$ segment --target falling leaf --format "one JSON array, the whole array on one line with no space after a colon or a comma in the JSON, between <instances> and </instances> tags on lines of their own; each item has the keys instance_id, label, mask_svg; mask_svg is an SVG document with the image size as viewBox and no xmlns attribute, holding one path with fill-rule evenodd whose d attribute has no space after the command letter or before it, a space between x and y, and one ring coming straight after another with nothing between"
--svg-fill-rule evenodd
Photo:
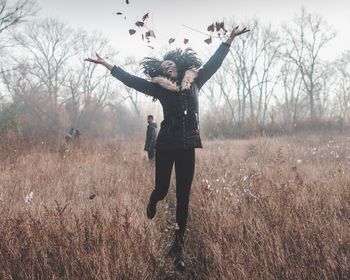
<instances>
[{"instance_id":1,"label":"falling leaf","mask_svg":"<svg viewBox=\"0 0 350 280\"><path fill-rule=\"evenodd\" d=\"M219 22L215 22L215 27L216 31L218 31L219 32L221 28L221 23Z\"/></svg>"},{"instance_id":2,"label":"falling leaf","mask_svg":"<svg viewBox=\"0 0 350 280\"><path fill-rule=\"evenodd\" d=\"M144 23L140 21L138 21L134 24L139 27L143 27L144 25Z\"/></svg>"},{"instance_id":3,"label":"falling leaf","mask_svg":"<svg viewBox=\"0 0 350 280\"><path fill-rule=\"evenodd\" d=\"M224 32L225 35L227 33L227 31L224 25L224 22L216 22L215 25L216 31L218 32L222 29Z\"/></svg>"},{"instance_id":4,"label":"falling leaf","mask_svg":"<svg viewBox=\"0 0 350 280\"><path fill-rule=\"evenodd\" d=\"M122 15L124 13L120 12L116 12L117 15Z\"/></svg>"},{"instance_id":5,"label":"falling leaf","mask_svg":"<svg viewBox=\"0 0 350 280\"><path fill-rule=\"evenodd\" d=\"M151 30L150 30L146 32L145 35L146 38L152 37L156 38L155 33Z\"/></svg>"},{"instance_id":6,"label":"falling leaf","mask_svg":"<svg viewBox=\"0 0 350 280\"><path fill-rule=\"evenodd\" d=\"M211 32L214 32L214 24L210 24L212 25L208 26L207 30Z\"/></svg>"},{"instance_id":7,"label":"falling leaf","mask_svg":"<svg viewBox=\"0 0 350 280\"><path fill-rule=\"evenodd\" d=\"M207 38L209 39L204 40L205 43L210 44L212 43L212 37Z\"/></svg>"},{"instance_id":8,"label":"falling leaf","mask_svg":"<svg viewBox=\"0 0 350 280\"><path fill-rule=\"evenodd\" d=\"M136 33L136 30L132 29L129 29L129 34L132 35Z\"/></svg>"},{"instance_id":9,"label":"falling leaf","mask_svg":"<svg viewBox=\"0 0 350 280\"><path fill-rule=\"evenodd\" d=\"M142 40L144 40L144 34L142 34Z\"/></svg>"},{"instance_id":10,"label":"falling leaf","mask_svg":"<svg viewBox=\"0 0 350 280\"><path fill-rule=\"evenodd\" d=\"M154 49L154 47L150 45L147 45L149 48Z\"/></svg>"},{"instance_id":11,"label":"falling leaf","mask_svg":"<svg viewBox=\"0 0 350 280\"><path fill-rule=\"evenodd\" d=\"M142 18L143 23L149 16L149 13L146 13Z\"/></svg>"},{"instance_id":12,"label":"falling leaf","mask_svg":"<svg viewBox=\"0 0 350 280\"><path fill-rule=\"evenodd\" d=\"M221 27L224 31L224 35L225 34L228 32L226 28L224 26L224 22L223 21Z\"/></svg>"},{"instance_id":13,"label":"falling leaf","mask_svg":"<svg viewBox=\"0 0 350 280\"><path fill-rule=\"evenodd\" d=\"M168 42L170 43L168 44L172 44L175 40L174 38L170 38Z\"/></svg>"},{"instance_id":14,"label":"falling leaf","mask_svg":"<svg viewBox=\"0 0 350 280\"><path fill-rule=\"evenodd\" d=\"M95 198L96 196L96 194L92 194L94 193L90 194L89 199L91 199L91 200Z\"/></svg>"},{"instance_id":15,"label":"falling leaf","mask_svg":"<svg viewBox=\"0 0 350 280\"><path fill-rule=\"evenodd\" d=\"M184 44L187 44L189 40L190 39L184 38Z\"/></svg>"},{"instance_id":16,"label":"falling leaf","mask_svg":"<svg viewBox=\"0 0 350 280\"><path fill-rule=\"evenodd\" d=\"M129 4L129 0L126 0L126 4Z\"/></svg>"}]
</instances>

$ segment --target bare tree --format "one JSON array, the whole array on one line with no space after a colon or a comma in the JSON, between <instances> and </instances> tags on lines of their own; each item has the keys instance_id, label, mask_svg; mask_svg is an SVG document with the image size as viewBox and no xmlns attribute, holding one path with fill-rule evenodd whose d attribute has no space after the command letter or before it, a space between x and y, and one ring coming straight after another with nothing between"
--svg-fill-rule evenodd
<instances>
[{"instance_id":1,"label":"bare tree","mask_svg":"<svg viewBox=\"0 0 350 280\"><path fill-rule=\"evenodd\" d=\"M22 64L18 66L16 71L8 71L1 74L2 81L6 88L12 99L11 106L14 108L16 117L20 123L18 125L23 135L32 137L45 136L47 139L48 133L54 138L59 130L59 117L58 112L51 110L47 108L45 85L32 74L33 70L30 64Z\"/></svg>"},{"instance_id":2,"label":"bare tree","mask_svg":"<svg viewBox=\"0 0 350 280\"><path fill-rule=\"evenodd\" d=\"M131 88L123 86L121 88L122 98L119 103L121 103L128 102L136 116L139 117L141 116L141 112L142 102L145 101L145 96L141 94L140 94L135 90ZM139 75L140 69L139 65L136 61L134 57L128 57L124 60L123 65L123 67L127 69L127 71L136 75Z\"/></svg>"},{"instance_id":3,"label":"bare tree","mask_svg":"<svg viewBox=\"0 0 350 280\"><path fill-rule=\"evenodd\" d=\"M230 52L222 67L215 76L214 79L218 86L220 94L224 97L225 101L228 105L233 120L239 123L244 123L246 119L248 109L250 121L257 123L259 122L264 123L266 119L266 113L278 79L276 72L279 50L282 45L278 36L277 32L272 29L271 25L264 25L256 19L244 24L255 31L249 33L238 41L231 47Z\"/></svg>"},{"instance_id":4,"label":"bare tree","mask_svg":"<svg viewBox=\"0 0 350 280\"><path fill-rule=\"evenodd\" d=\"M291 124L296 122L298 117L298 110L301 106L300 103L302 87L301 83L300 74L298 70L297 72L297 67L294 63L289 60L285 60L283 65L282 65L280 73L283 96L282 102L279 97L275 96L278 105L281 110L282 118L283 123L287 124Z\"/></svg>"},{"instance_id":5,"label":"bare tree","mask_svg":"<svg viewBox=\"0 0 350 280\"><path fill-rule=\"evenodd\" d=\"M294 26L284 26L284 30L287 36L289 45L286 48L285 55L297 66L303 86L305 92L308 97L310 116L314 120L320 112L316 112L316 92L321 90L318 87L322 84L321 80L323 75L322 70L322 61L320 55L321 50L335 37L335 32L330 29L324 19L320 16L308 13L303 7L300 14L293 20Z\"/></svg>"},{"instance_id":6,"label":"bare tree","mask_svg":"<svg viewBox=\"0 0 350 280\"><path fill-rule=\"evenodd\" d=\"M65 101L69 108L71 116L70 120L73 125L88 114L92 114L98 110L102 110L114 95L116 96L116 91L113 87L111 81L113 78L106 70L100 69L94 64L84 62L84 58L89 57L96 52L101 53L111 58L115 55L115 53L105 37L100 33L95 32L90 34L84 31L79 31L79 41L77 45L77 53L74 59L74 65L72 65L67 80L64 82L67 89L65 97Z\"/></svg>"},{"instance_id":7,"label":"bare tree","mask_svg":"<svg viewBox=\"0 0 350 280\"><path fill-rule=\"evenodd\" d=\"M7 0L0 0L0 53L2 57L0 58L2 61L6 50L7 49L16 45L9 35L9 32L22 23L26 22L29 19L36 14L37 9L34 0L19 0L14 3L9 4ZM0 71L8 71L1 67Z\"/></svg>"},{"instance_id":8,"label":"bare tree","mask_svg":"<svg viewBox=\"0 0 350 280\"><path fill-rule=\"evenodd\" d=\"M7 0L0 0L0 34L12 27L19 24L23 22L28 18L36 13L34 1L30 0L20 0L16 1L12 6L8 4Z\"/></svg>"},{"instance_id":9,"label":"bare tree","mask_svg":"<svg viewBox=\"0 0 350 280\"><path fill-rule=\"evenodd\" d=\"M27 25L24 32L20 33L16 33L12 36L26 51L33 66L31 68L33 75L45 85L47 94L47 102L49 102L54 110L58 108L58 103L59 93L68 77L69 69L67 66L68 62L77 52L77 48L78 38L72 29L55 19L43 19Z\"/></svg>"},{"instance_id":10,"label":"bare tree","mask_svg":"<svg viewBox=\"0 0 350 280\"><path fill-rule=\"evenodd\" d=\"M343 53L340 58L336 60L335 65L337 72L337 81L335 91L335 105L336 109L339 113L338 114L340 118L350 122L350 51L346 51L348 52Z\"/></svg>"},{"instance_id":11,"label":"bare tree","mask_svg":"<svg viewBox=\"0 0 350 280\"><path fill-rule=\"evenodd\" d=\"M257 120L263 124L265 124L268 110L268 106L272 97L277 84L280 79L280 74L276 74L276 67L280 60L280 50L283 45L281 41L277 32L272 29L271 24L261 29L261 43L262 52L257 65L254 72L255 77L258 95L257 106L256 112ZM255 39L258 45L259 33Z\"/></svg>"},{"instance_id":12,"label":"bare tree","mask_svg":"<svg viewBox=\"0 0 350 280\"><path fill-rule=\"evenodd\" d=\"M220 104L221 104L223 95L219 94L218 93L218 83L213 79L211 79L204 85L203 94L208 101L209 103L208 105L210 109L211 113L215 113L219 112L220 108Z\"/></svg>"}]
</instances>

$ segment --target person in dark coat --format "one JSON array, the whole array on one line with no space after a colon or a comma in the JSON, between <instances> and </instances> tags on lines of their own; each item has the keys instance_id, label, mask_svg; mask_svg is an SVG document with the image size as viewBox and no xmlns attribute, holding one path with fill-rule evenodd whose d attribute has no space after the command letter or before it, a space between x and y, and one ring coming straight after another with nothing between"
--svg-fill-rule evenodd
<instances>
[{"instance_id":1,"label":"person in dark coat","mask_svg":"<svg viewBox=\"0 0 350 280\"><path fill-rule=\"evenodd\" d=\"M147 120L148 123L146 135L146 140L144 148L144 150L148 152L148 156L149 160L153 160L155 155L156 142L157 132L157 125L154 121L153 123L153 117L152 115L148 115Z\"/></svg>"},{"instance_id":2,"label":"person in dark coat","mask_svg":"<svg viewBox=\"0 0 350 280\"><path fill-rule=\"evenodd\" d=\"M67 143L71 141L72 140L79 139L80 135L80 133L79 129L71 127L68 132L66 136L65 135L65 139Z\"/></svg>"},{"instance_id":3,"label":"person in dark coat","mask_svg":"<svg viewBox=\"0 0 350 280\"><path fill-rule=\"evenodd\" d=\"M111 71L112 75L127 86L152 97L162 104L164 119L161 124L156 143L155 168L155 187L150 196L146 211L148 219L152 219L156 214L156 206L158 202L164 199L168 192L173 165L175 164L176 184L176 220L177 226L175 230L174 242L169 252L174 258L175 267L181 270L186 269L182 254L182 250L187 223L189 200L191 188L195 167L195 148L202 148L200 133L198 99L198 92L220 67L228 53L232 42L234 38L249 31L245 28L241 29L236 27L230 34L227 40L223 42L207 62L203 65L193 50L189 49L182 50L178 49L168 52L161 60L154 58L146 57L141 63L144 73L148 80L129 74L119 67L111 65L96 53L96 59L87 58L86 61L101 64Z\"/></svg>"}]
</instances>

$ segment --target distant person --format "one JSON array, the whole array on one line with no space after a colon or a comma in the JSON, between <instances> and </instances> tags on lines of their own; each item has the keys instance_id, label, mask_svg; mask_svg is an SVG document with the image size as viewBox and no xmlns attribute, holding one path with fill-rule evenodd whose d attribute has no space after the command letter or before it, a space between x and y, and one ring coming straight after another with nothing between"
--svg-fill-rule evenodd
<instances>
[{"instance_id":1,"label":"distant person","mask_svg":"<svg viewBox=\"0 0 350 280\"><path fill-rule=\"evenodd\" d=\"M110 70L112 75L127 86L152 97L160 101L163 109L164 120L162 121L156 144L155 167L155 187L150 196L146 211L148 219L152 219L156 214L156 204L165 198L168 192L173 165L175 164L176 182L176 224L174 240L169 253L174 259L175 267L180 270L185 270L185 263L182 255L187 222L190 193L195 169L195 148L202 148L199 126L198 92L220 67L230 50L231 44L234 38L250 30L236 28L229 35L226 41L222 43L206 64L202 65L201 61L192 49L177 49L169 52L161 59L146 57L141 63L145 74L150 80L143 79L125 72L121 67L111 65L103 58L97 54L95 59L89 58L84 60L94 63L100 64Z\"/></svg>"},{"instance_id":2,"label":"distant person","mask_svg":"<svg viewBox=\"0 0 350 280\"><path fill-rule=\"evenodd\" d=\"M157 131L157 125L154 121L153 123L153 117L152 115L148 115L147 120L148 123L146 135L146 139L145 143L144 150L148 152L148 156L149 160L154 160L155 154L156 143Z\"/></svg>"},{"instance_id":3,"label":"distant person","mask_svg":"<svg viewBox=\"0 0 350 280\"><path fill-rule=\"evenodd\" d=\"M71 127L68 132L66 136L65 135L65 139L67 143L75 139L78 139L80 137L80 133L79 129Z\"/></svg>"}]
</instances>

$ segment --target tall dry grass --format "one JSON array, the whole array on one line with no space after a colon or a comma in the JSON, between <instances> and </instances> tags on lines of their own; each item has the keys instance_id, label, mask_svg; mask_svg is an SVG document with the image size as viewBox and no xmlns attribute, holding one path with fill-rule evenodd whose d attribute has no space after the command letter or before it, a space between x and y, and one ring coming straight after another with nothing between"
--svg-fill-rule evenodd
<instances>
[{"instance_id":1,"label":"tall dry grass","mask_svg":"<svg viewBox=\"0 0 350 280\"><path fill-rule=\"evenodd\" d=\"M53 146L43 143L34 147L21 148L25 143L1 141L0 189L0 279L350 279L350 139L343 137L299 136L294 138L259 139L239 141L212 141L205 144L206 148L197 152L196 173L191 196L189 224L186 239L185 257L187 264L187 272L180 273L174 270L171 259L167 258L167 250L171 241L174 221L174 181L167 199L159 204L156 218L150 222L145 216L145 207L154 182L153 167L146 159L141 142L133 141L126 142L114 141L102 143L81 143L80 147Z\"/></svg>"}]
</instances>

